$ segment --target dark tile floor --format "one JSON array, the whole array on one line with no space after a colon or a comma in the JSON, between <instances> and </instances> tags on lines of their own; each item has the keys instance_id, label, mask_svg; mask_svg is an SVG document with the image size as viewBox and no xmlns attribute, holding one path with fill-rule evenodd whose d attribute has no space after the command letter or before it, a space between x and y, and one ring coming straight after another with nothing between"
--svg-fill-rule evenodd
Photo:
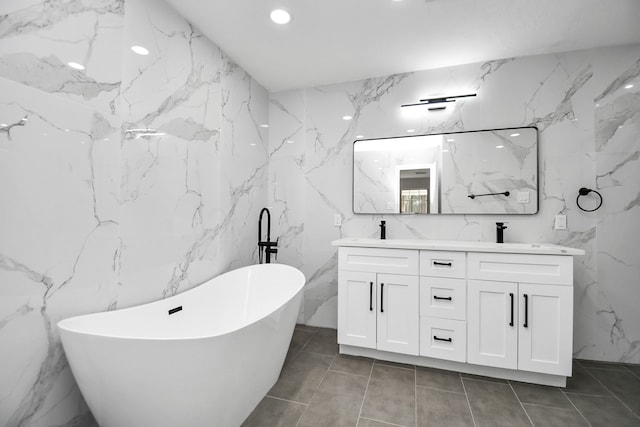
<instances>
[{"instance_id":1,"label":"dark tile floor","mask_svg":"<svg viewBox=\"0 0 640 427\"><path fill-rule=\"evenodd\" d=\"M325 426L372 427L405 426L556 426L560 427L575 426L611 427L640 426L640 367L635 366L574 360L573 377L569 379L566 388L548 387L386 362L364 358L339 355L335 330L298 325L295 330L289 352L279 380L242 426L295 427Z\"/></svg>"}]
</instances>

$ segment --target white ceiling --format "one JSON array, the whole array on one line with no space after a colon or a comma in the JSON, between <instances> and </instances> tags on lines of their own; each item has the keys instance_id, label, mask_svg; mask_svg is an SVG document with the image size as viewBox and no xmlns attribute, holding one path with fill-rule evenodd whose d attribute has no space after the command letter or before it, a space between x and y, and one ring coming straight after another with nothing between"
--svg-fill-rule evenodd
<instances>
[{"instance_id":1,"label":"white ceiling","mask_svg":"<svg viewBox=\"0 0 640 427\"><path fill-rule=\"evenodd\" d=\"M511 57L635 43L640 43L640 0L404 0L395 2L391 0L167 0L171 5L198 28L269 91L275 91L348 81L391 74ZM269 12L275 8L285 8L294 17L288 25L280 26L269 21Z\"/></svg>"}]
</instances>

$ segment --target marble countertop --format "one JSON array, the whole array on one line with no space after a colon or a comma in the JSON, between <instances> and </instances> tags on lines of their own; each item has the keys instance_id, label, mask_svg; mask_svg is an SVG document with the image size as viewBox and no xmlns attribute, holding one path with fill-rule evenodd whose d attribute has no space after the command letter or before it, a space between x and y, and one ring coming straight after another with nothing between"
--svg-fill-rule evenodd
<instances>
[{"instance_id":1,"label":"marble countertop","mask_svg":"<svg viewBox=\"0 0 640 427\"><path fill-rule=\"evenodd\" d=\"M546 243L500 243L476 241L438 240L408 239L384 239L386 240L367 238L344 238L338 240L332 241L332 246L408 249L441 250L446 251L477 252L511 253L530 254L563 255L585 255L585 250L567 247Z\"/></svg>"}]
</instances>

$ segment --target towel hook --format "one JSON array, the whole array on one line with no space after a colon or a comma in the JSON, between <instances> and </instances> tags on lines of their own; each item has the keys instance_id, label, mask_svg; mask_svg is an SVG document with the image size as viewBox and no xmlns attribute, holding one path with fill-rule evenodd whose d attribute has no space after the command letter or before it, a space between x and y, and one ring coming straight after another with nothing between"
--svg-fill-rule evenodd
<instances>
[{"instance_id":1,"label":"towel hook","mask_svg":"<svg viewBox=\"0 0 640 427\"><path fill-rule=\"evenodd\" d=\"M602 196L598 191L586 188L587 187L583 187L579 189L579 193L577 197L576 202L577 206L583 211L587 212L591 212L595 211L600 208L603 202L603 200ZM586 209L581 206L580 205L579 201L581 196L585 196L592 192L595 193L599 198L599 202L597 206L595 208L591 209Z\"/></svg>"}]
</instances>

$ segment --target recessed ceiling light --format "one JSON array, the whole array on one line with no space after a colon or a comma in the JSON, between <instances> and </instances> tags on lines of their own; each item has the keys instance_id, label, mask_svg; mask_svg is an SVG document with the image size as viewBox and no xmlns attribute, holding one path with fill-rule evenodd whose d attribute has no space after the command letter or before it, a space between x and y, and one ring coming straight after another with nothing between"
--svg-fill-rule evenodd
<instances>
[{"instance_id":1,"label":"recessed ceiling light","mask_svg":"<svg viewBox=\"0 0 640 427\"><path fill-rule=\"evenodd\" d=\"M346 115L341 118L346 121L353 119L352 118L352 116L348 115Z\"/></svg>"},{"instance_id":2,"label":"recessed ceiling light","mask_svg":"<svg viewBox=\"0 0 640 427\"><path fill-rule=\"evenodd\" d=\"M623 87L626 89L630 89L634 87L634 85L632 84L627 84L627 85Z\"/></svg>"},{"instance_id":3,"label":"recessed ceiling light","mask_svg":"<svg viewBox=\"0 0 640 427\"><path fill-rule=\"evenodd\" d=\"M289 23L291 19L291 17L290 13L285 10L281 9L276 9L272 11L271 10L270 16L271 20L275 23L281 25Z\"/></svg>"},{"instance_id":4,"label":"recessed ceiling light","mask_svg":"<svg viewBox=\"0 0 640 427\"><path fill-rule=\"evenodd\" d=\"M263 128L269 128L269 125L267 124L260 124L260 127Z\"/></svg>"},{"instance_id":5,"label":"recessed ceiling light","mask_svg":"<svg viewBox=\"0 0 640 427\"><path fill-rule=\"evenodd\" d=\"M415 129L407 129L407 131L405 132L411 133L415 132Z\"/></svg>"},{"instance_id":6,"label":"recessed ceiling light","mask_svg":"<svg viewBox=\"0 0 640 427\"><path fill-rule=\"evenodd\" d=\"M135 45L136 46L131 46L131 50L135 53L141 55L147 55L149 54L149 50L141 46Z\"/></svg>"},{"instance_id":7,"label":"recessed ceiling light","mask_svg":"<svg viewBox=\"0 0 640 427\"><path fill-rule=\"evenodd\" d=\"M68 65L72 68L79 70L84 70L85 68L83 65L75 62L68 62Z\"/></svg>"},{"instance_id":8,"label":"recessed ceiling light","mask_svg":"<svg viewBox=\"0 0 640 427\"><path fill-rule=\"evenodd\" d=\"M514 137L520 136L520 134L518 133L514 133L509 136Z\"/></svg>"}]
</instances>

